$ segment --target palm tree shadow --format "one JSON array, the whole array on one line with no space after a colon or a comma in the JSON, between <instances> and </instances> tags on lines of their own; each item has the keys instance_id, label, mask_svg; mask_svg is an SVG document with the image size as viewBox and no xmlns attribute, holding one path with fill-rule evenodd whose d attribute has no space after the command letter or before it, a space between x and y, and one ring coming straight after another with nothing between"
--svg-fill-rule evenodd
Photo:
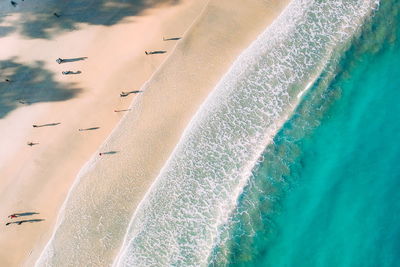
<instances>
[{"instance_id":1,"label":"palm tree shadow","mask_svg":"<svg viewBox=\"0 0 400 267\"><path fill-rule=\"evenodd\" d=\"M0 24L5 20L4 16L18 14L20 18L19 23L22 24L18 30L16 26L4 30L3 34L8 34L17 30L27 37L36 38L49 39L58 34L76 29L78 25L83 23L87 24L111 26L121 21L126 17L138 15L142 14L144 10L160 4L167 5L174 5L180 2L180 0L91 0L83 1L79 0L59 1L44 0L40 1L26 1L18 3L18 9L9 5L4 5L3 15L0 19Z\"/></svg>"},{"instance_id":2,"label":"palm tree shadow","mask_svg":"<svg viewBox=\"0 0 400 267\"><path fill-rule=\"evenodd\" d=\"M44 68L44 63L40 61L37 61L31 65L22 64L17 62L15 58L12 59L0 61L0 70L2 74L6 74L8 79L12 82L0 82L0 119L2 118L15 109L22 106L21 104L27 105L42 102L64 101L72 98L81 92L81 89L75 87L73 83L63 84L56 82L53 78L54 74L45 69Z\"/></svg>"}]
</instances>

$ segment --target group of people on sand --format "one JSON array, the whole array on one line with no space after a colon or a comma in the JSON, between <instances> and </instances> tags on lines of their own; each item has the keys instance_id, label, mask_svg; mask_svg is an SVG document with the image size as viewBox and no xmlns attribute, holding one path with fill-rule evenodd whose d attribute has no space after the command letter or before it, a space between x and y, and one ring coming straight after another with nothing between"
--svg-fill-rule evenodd
<instances>
[{"instance_id":1,"label":"group of people on sand","mask_svg":"<svg viewBox=\"0 0 400 267\"><path fill-rule=\"evenodd\" d=\"M27 219L25 220L18 220L7 222L6 226L13 224L20 225L24 223L30 222L30 223L43 221L45 219ZM32 212L27 212L23 213L13 213L7 217L12 220L24 216L29 216L34 215L40 213ZM131 94L142 92L140 91L132 91L126 92L122 91L119 97L125 97ZM145 55L161 54L166 53L166 51L145 51ZM37 125L35 124L31 125L35 128L47 126L55 126L61 123L53 123L51 124ZM56 62L59 64L65 63L71 61L57 57ZM80 71L76 72L70 71L65 71L61 73L64 75L73 74L80 74ZM112 151L110 152L100 152L99 155L100 156L107 154L113 154L117 152ZM182 38L169 38L167 39L163 37L163 41L178 40ZM114 110L114 112L122 112L132 110L130 109L123 109L119 110ZM27 145L31 147L40 143L28 142ZM14 1L10 1L11 5L15 7L19 4ZM19 100L19 103L24 104L28 104L29 102L23 100ZM79 129L79 131L83 131L91 129L96 129L100 127L95 127L93 128L83 129ZM62 15L55 12L53 15L58 18ZM11 83L13 81L7 78L5 82ZM25 0L20 0L23 1Z\"/></svg>"}]
</instances>

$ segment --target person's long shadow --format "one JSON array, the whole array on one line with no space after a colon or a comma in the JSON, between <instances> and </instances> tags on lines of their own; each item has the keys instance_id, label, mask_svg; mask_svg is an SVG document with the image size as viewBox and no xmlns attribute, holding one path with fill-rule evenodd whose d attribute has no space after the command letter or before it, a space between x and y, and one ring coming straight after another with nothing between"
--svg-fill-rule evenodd
<instances>
[{"instance_id":1,"label":"person's long shadow","mask_svg":"<svg viewBox=\"0 0 400 267\"><path fill-rule=\"evenodd\" d=\"M56 126L62 123L46 123L48 124L35 125L37 124L31 125L35 128L46 127L52 126Z\"/></svg>"},{"instance_id":2,"label":"person's long shadow","mask_svg":"<svg viewBox=\"0 0 400 267\"><path fill-rule=\"evenodd\" d=\"M30 38L36 38L49 39L64 32L73 30L83 23L85 24L111 26L121 21L126 17L138 15L142 14L144 10L159 4L173 5L177 4L182 0L97 0L85 1L79 0L59 1L44 0L40 1L23 1L18 3L18 9L9 4L3 3L0 18L0 24L11 24L11 26L3 29L0 33L3 36L8 35L18 30L24 36ZM7 15L13 16L18 15L18 23L6 23L8 19Z\"/></svg>"},{"instance_id":3,"label":"person's long shadow","mask_svg":"<svg viewBox=\"0 0 400 267\"><path fill-rule=\"evenodd\" d=\"M6 227L7 226L11 224L15 224L20 225L24 223L29 223L27 222L31 223L45 221L45 219L31 219L29 220L23 220L10 222L6 223Z\"/></svg>"},{"instance_id":4,"label":"person's long shadow","mask_svg":"<svg viewBox=\"0 0 400 267\"><path fill-rule=\"evenodd\" d=\"M23 216L29 216L39 214L41 213L35 212L23 212L21 213L16 213L12 214L18 217Z\"/></svg>"},{"instance_id":5,"label":"person's long shadow","mask_svg":"<svg viewBox=\"0 0 400 267\"><path fill-rule=\"evenodd\" d=\"M147 55L162 54L167 53L167 51L163 50L159 50L155 51L148 51L150 52L145 51L146 56Z\"/></svg>"},{"instance_id":6,"label":"person's long shadow","mask_svg":"<svg viewBox=\"0 0 400 267\"><path fill-rule=\"evenodd\" d=\"M62 62L60 63L66 63L80 61L85 60L89 57L80 57L76 58L72 58L66 59L62 59Z\"/></svg>"},{"instance_id":7,"label":"person's long shadow","mask_svg":"<svg viewBox=\"0 0 400 267\"><path fill-rule=\"evenodd\" d=\"M121 97L125 97L131 94L136 94L144 92L139 90L133 90L135 91L121 92L120 95Z\"/></svg>"},{"instance_id":8,"label":"person's long shadow","mask_svg":"<svg viewBox=\"0 0 400 267\"><path fill-rule=\"evenodd\" d=\"M163 36L163 41L176 41L181 39L181 37L179 37L165 38Z\"/></svg>"},{"instance_id":9,"label":"person's long shadow","mask_svg":"<svg viewBox=\"0 0 400 267\"><path fill-rule=\"evenodd\" d=\"M81 128L77 130L79 131L91 131L96 130L101 128L99 127L92 127L88 128Z\"/></svg>"},{"instance_id":10,"label":"person's long shadow","mask_svg":"<svg viewBox=\"0 0 400 267\"><path fill-rule=\"evenodd\" d=\"M99 153L100 156L105 155L112 155L117 153L120 151L106 151L108 152L103 152Z\"/></svg>"},{"instance_id":11,"label":"person's long shadow","mask_svg":"<svg viewBox=\"0 0 400 267\"><path fill-rule=\"evenodd\" d=\"M44 62L38 61L30 65L18 63L16 58L12 58L12 59L0 61L0 71L3 79L7 78L10 82L4 82L0 81L0 119L13 110L24 105L31 105L37 103L43 102L64 101L73 98L83 90L75 87L75 83L58 83L53 78L55 74L44 69Z\"/></svg>"},{"instance_id":12,"label":"person's long shadow","mask_svg":"<svg viewBox=\"0 0 400 267\"><path fill-rule=\"evenodd\" d=\"M75 75L80 74L83 72L79 71L63 71L62 74L65 75Z\"/></svg>"}]
</instances>

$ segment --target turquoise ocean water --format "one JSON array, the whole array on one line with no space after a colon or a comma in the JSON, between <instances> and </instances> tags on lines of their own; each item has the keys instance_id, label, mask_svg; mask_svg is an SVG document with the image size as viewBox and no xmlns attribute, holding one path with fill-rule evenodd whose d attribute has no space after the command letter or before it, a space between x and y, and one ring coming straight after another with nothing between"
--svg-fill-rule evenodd
<instances>
[{"instance_id":1,"label":"turquoise ocean water","mask_svg":"<svg viewBox=\"0 0 400 267\"><path fill-rule=\"evenodd\" d=\"M400 28L400 1L382 1L371 22L365 24L361 35L354 39L351 46L341 58L339 65L335 67L336 76L328 85L324 84L324 73L304 97L301 104L275 137L273 144L267 147L261 160L239 199L239 203L229 224L222 229L221 239L225 241L215 247L209 265L216 266L400 266L400 104Z\"/></svg>"},{"instance_id":2,"label":"turquoise ocean water","mask_svg":"<svg viewBox=\"0 0 400 267\"><path fill-rule=\"evenodd\" d=\"M400 261L400 200L397 193L400 182L400 149L397 144L400 127L400 67L399 14L400 0L292 0L285 10L236 60L192 119L170 157L140 204L133 214L122 214L131 221L126 229L107 226L102 216L112 222L122 217L112 217L114 205L105 205L101 212L97 208L85 213L85 222L95 227L76 227L75 215L82 211L80 202L91 203L90 194L72 195L65 203L65 210L53 235L35 266L113 266L117 267L140 266L342 266L397 266ZM117 251L115 255L100 253L98 248ZM117 193L130 196L130 187L125 187ZM75 188L84 190L85 182L76 182ZM120 233L126 230L123 240Z\"/></svg>"}]
</instances>

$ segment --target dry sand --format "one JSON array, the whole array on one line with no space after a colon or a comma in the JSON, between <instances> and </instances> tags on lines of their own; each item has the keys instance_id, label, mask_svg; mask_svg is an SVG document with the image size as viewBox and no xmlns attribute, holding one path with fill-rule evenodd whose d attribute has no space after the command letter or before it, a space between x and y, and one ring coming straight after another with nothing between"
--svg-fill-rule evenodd
<instances>
[{"instance_id":1,"label":"dry sand","mask_svg":"<svg viewBox=\"0 0 400 267\"><path fill-rule=\"evenodd\" d=\"M198 108L235 59L279 13L285 5L282 1L272 1L250 0L244 5L241 0L220 0L209 2L208 6L179 43L172 54L143 88L144 92L137 97L132 106L133 110L125 116L116 129L99 150L101 152L114 151L118 153L102 156L94 155L77 182L66 203L64 219L59 226L50 246L57 254L54 265L67 262L71 264L96 262L100 265L108 265L117 252L131 215L176 145L186 126ZM85 254L79 256L73 244L78 244ZM84 222L76 223L80 218L84 218ZM102 259L98 259L98 255L102 255Z\"/></svg>"},{"instance_id":2,"label":"dry sand","mask_svg":"<svg viewBox=\"0 0 400 267\"><path fill-rule=\"evenodd\" d=\"M76 89L77 94L62 101L44 101L29 105L18 104L17 97L9 100L4 92L0 96L18 106L6 115L0 117L0 219L0 266L19 266L30 253L40 251L49 237L59 209L80 169L109 134L124 113L114 113L114 109L126 109L137 95L132 94L124 98L119 97L120 92L136 90L148 79L176 45L176 41L162 42L162 36L181 36L193 22L206 4L205 0L187 0L175 5L165 4L144 9L139 15L126 17L120 22L111 26L79 24L76 30L64 32L49 39L38 39L30 38L18 32L1 37L0 61L5 62L11 59L16 63L10 68L2 69L0 91L19 91L23 86L27 90L36 90L32 99L26 98L27 102L45 98L46 93L52 95L57 99ZM44 222L5 226L9 213L33 211L41 213L21 219L44 218ZM57 65L55 59L59 57L66 58L89 57L85 60ZM19 27L19 15L15 14L6 18L2 26L12 25ZM155 49L168 50L167 54L146 57L143 51ZM31 124L43 124L61 121L59 126L38 128L33 128ZM60 74L65 70L81 70L82 74L66 76ZM11 84L2 81L17 71ZM78 128L101 127L96 130L80 132ZM26 145L29 141L41 143L32 147ZM106 21L114 14L101 18ZM5 109L0 101L0 111ZM48 23L55 18L50 16ZM27 266L33 266L31 261Z\"/></svg>"},{"instance_id":3,"label":"dry sand","mask_svg":"<svg viewBox=\"0 0 400 267\"><path fill-rule=\"evenodd\" d=\"M273 0L249 0L244 4L242 0L211 0L201 15L177 44L176 48L143 88L144 92L124 98L118 97L121 91L138 90L169 54L145 56L143 50L171 50L176 41L161 42L161 36L174 37L183 33L206 4L206 0L187 0L175 5L165 5L145 10L138 16L126 17L122 22L109 26L79 24L76 31L66 32L48 40L27 38L15 33L1 38L0 61L15 57L15 62L33 66L35 61L42 61L41 65L62 88L76 88L78 93L70 99L59 102L46 102L25 106L21 104L5 117L0 118L0 180L0 215L4 223L6 216L14 212L32 211L41 212L33 218L46 218L44 222L20 225L0 226L0 266L18 266L32 253L25 265L31 266L49 238L58 212L66 195L82 165L92 156L80 178L78 185L70 194L66 206L67 210L66 222L73 217L88 219L88 224L98 225L103 215L110 213L109 207L115 207L114 213L122 219L117 223L123 228L118 232L123 234L132 213L174 148L186 126L198 108L234 60L279 13L289 1ZM119 153L100 156L95 151L106 138L124 113L114 113L113 109L126 109L134 97L132 108L98 151L102 152L115 151ZM72 63L58 65L54 62L57 57L72 58L84 56L88 59ZM64 242L70 232L76 229L67 223L65 227L61 227L58 241ZM40 124L60 121L62 124L52 127L32 128L32 123ZM80 75L64 76L59 73L67 69L83 71ZM78 128L101 127L95 131L79 132ZM110 220L100 224L113 228L114 221ZM28 147L26 141L40 142L38 146ZM109 254L110 260L116 251L114 247ZM11 86L19 85L17 80Z\"/></svg>"}]
</instances>

